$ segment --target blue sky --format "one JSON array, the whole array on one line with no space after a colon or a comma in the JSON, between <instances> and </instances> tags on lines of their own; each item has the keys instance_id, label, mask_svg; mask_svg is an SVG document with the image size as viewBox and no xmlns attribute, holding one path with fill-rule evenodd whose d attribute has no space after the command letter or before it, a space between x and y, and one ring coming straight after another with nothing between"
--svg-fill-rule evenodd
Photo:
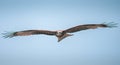
<instances>
[{"instance_id":1,"label":"blue sky","mask_svg":"<svg viewBox=\"0 0 120 65\"><path fill-rule=\"evenodd\" d=\"M107 28L103 29L101 28L93 30L87 30L79 32L74 33L74 36L66 38L59 43L57 42L57 38L53 36L40 35L38 36L18 37L7 39L2 38L2 34L0 40L0 65L120 65L120 34L120 27L116 27L118 28ZM0 33L2 33L5 31L18 31L32 29L40 29L53 30L57 30L66 29L77 25L84 24L97 23L110 22L112 21L118 23L118 26L120 26L120 0L0 0Z\"/></svg>"}]
</instances>

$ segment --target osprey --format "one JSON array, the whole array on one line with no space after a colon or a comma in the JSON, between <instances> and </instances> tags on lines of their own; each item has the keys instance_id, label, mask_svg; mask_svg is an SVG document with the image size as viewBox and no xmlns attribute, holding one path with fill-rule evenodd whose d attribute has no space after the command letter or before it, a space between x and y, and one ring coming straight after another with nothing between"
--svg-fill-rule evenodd
<instances>
[{"instance_id":1,"label":"osprey","mask_svg":"<svg viewBox=\"0 0 120 65\"><path fill-rule=\"evenodd\" d=\"M9 38L10 38L18 36L26 36L33 35L44 34L48 35L55 36L58 38L58 42L59 42L63 39L67 37L71 36L74 34L70 34L68 33L73 33L79 31L90 29L94 29L100 27L105 28L109 28L116 27L116 23L111 22L109 23L95 24L90 24L80 25L64 30L51 31L47 30L28 30L20 31L9 33L2 33L5 35L2 37Z\"/></svg>"}]
</instances>

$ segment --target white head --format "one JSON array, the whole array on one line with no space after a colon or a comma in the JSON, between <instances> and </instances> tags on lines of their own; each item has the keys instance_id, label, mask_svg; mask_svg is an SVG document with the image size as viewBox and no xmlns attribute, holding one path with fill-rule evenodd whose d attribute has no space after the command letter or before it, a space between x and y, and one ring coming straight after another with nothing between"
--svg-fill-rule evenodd
<instances>
[{"instance_id":1,"label":"white head","mask_svg":"<svg viewBox=\"0 0 120 65\"><path fill-rule=\"evenodd\" d=\"M58 30L56 35L59 36L61 36L63 32L63 30Z\"/></svg>"}]
</instances>

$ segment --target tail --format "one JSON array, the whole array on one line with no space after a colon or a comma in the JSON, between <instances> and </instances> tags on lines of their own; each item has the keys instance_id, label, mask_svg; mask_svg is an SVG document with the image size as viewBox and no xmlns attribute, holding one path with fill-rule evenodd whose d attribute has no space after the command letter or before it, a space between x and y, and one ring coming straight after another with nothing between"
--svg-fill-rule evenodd
<instances>
[{"instance_id":1,"label":"tail","mask_svg":"<svg viewBox=\"0 0 120 65\"><path fill-rule=\"evenodd\" d=\"M72 36L74 35L72 34L64 34L64 35L60 37L56 37L58 38L58 42L59 42L67 37Z\"/></svg>"}]
</instances>

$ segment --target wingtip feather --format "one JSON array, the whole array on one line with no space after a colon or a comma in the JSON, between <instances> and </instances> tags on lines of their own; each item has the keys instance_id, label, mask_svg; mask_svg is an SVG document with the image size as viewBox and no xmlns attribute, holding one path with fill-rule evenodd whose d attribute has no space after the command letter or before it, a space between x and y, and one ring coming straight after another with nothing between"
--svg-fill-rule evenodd
<instances>
[{"instance_id":1,"label":"wingtip feather","mask_svg":"<svg viewBox=\"0 0 120 65\"><path fill-rule=\"evenodd\" d=\"M107 26L106 27L110 28L119 27L117 25L119 24L114 22L110 22L108 23L104 22L103 24Z\"/></svg>"},{"instance_id":2,"label":"wingtip feather","mask_svg":"<svg viewBox=\"0 0 120 65\"><path fill-rule=\"evenodd\" d=\"M14 32L6 32L4 33L0 33L4 36L1 37L6 38L10 38L14 37Z\"/></svg>"}]
</instances>

